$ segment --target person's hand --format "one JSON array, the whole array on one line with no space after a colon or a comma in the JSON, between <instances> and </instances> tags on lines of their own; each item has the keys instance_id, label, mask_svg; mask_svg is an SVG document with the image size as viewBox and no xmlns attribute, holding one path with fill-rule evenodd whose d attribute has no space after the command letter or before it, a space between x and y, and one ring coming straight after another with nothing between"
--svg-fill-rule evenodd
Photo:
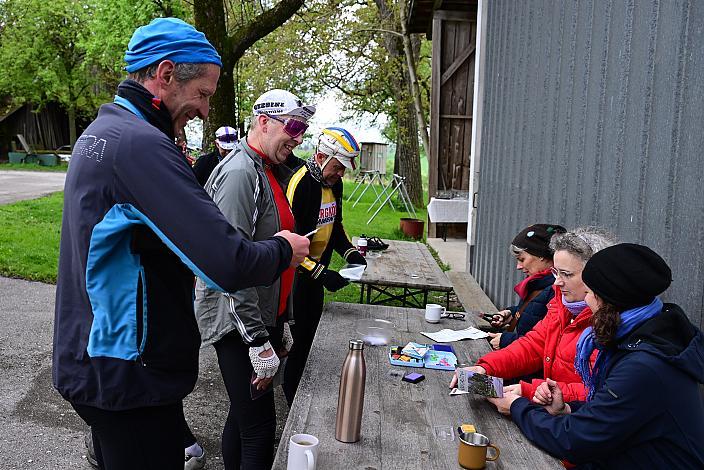
<instances>
[{"instance_id":1,"label":"person's hand","mask_svg":"<svg viewBox=\"0 0 704 470\"><path fill-rule=\"evenodd\" d=\"M563 394L558 384L554 380L547 378L545 384L547 384L548 390L552 399L551 403L545 407L548 413L554 416L571 413L571 409L569 405L564 402Z\"/></svg>"},{"instance_id":2,"label":"person's hand","mask_svg":"<svg viewBox=\"0 0 704 470\"><path fill-rule=\"evenodd\" d=\"M486 370L481 366L472 366L470 367L466 367L460 369L465 370L472 372L482 374L486 374ZM454 389L457 385L457 373L455 372L452 379L449 387Z\"/></svg>"},{"instance_id":3,"label":"person's hand","mask_svg":"<svg viewBox=\"0 0 704 470\"><path fill-rule=\"evenodd\" d=\"M348 285L349 281L343 277L337 272L329 269L325 269L319 276L318 278L322 283L327 290L331 292L334 292Z\"/></svg>"},{"instance_id":4,"label":"person's hand","mask_svg":"<svg viewBox=\"0 0 704 470\"><path fill-rule=\"evenodd\" d=\"M292 256L290 264L291 267L295 267L299 265L309 253L310 240L306 237L292 233L287 230L283 230L273 235L286 239L292 249Z\"/></svg>"},{"instance_id":5,"label":"person's hand","mask_svg":"<svg viewBox=\"0 0 704 470\"><path fill-rule=\"evenodd\" d=\"M352 250L348 256L347 255L346 261L351 264L367 265L366 259L356 250L353 251Z\"/></svg>"},{"instance_id":6,"label":"person's hand","mask_svg":"<svg viewBox=\"0 0 704 470\"><path fill-rule=\"evenodd\" d=\"M264 390L269 386L278 369L280 362L278 356L275 354L269 341L260 346L250 347L249 352L250 361L257 376L253 383L258 390Z\"/></svg>"},{"instance_id":7,"label":"person's hand","mask_svg":"<svg viewBox=\"0 0 704 470\"><path fill-rule=\"evenodd\" d=\"M283 349L278 353L279 357L283 357L287 356L293 346L294 342L290 328L289 323L285 321L283 328L282 339L282 343Z\"/></svg>"},{"instance_id":8,"label":"person's hand","mask_svg":"<svg viewBox=\"0 0 704 470\"><path fill-rule=\"evenodd\" d=\"M514 384L512 385L504 386L503 389L504 394L511 393L521 396L521 385L519 384Z\"/></svg>"},{"instance_id":9,"label":"person's hand","mask_svg":"<svg viewBox=\"0 0 704 470\"><path fill-rule=\"evenodd\" d=\"M496 313L493 317L490 323L493 327L498 328L502 328L510 323L512 316L511 310L506 309Z\"/></svg>"},{"instance_id":10,"label":"person's hand","mask_svg":"<svg viewBox=\"0 0 704 470\"><path fill-rule=\"evenodd\" d=\"M510 408L512 404L516 399L520 398L520 395L513 393L504 393L504 396L501 398L496 398L488 397L487 400L496 406L497 410L502 414L506 415L510 415Z\"/></svg>"},{"instance_id":11,"label":"person's hand","mask_svg":"<svg viewBox=\"0 0 704 470\"><path fill-rule=\"evenodd\" d=\"M534 403L544 406L551 404L553 400L551 391L547 382L542 382L537 388L532 399Z\"/></svg>"},{"instance_id":12,"label":"person's hand","mask_svg":"<svg viewBox=\"0 0 704 470\"><path fill-rule=\"evenodd\" d=\"M492 348L492 349L496 350L500 349L500 343L501 333L493 333L489 332L488 335L492 338L489 342Z\"/></svg>"}]
</instances>

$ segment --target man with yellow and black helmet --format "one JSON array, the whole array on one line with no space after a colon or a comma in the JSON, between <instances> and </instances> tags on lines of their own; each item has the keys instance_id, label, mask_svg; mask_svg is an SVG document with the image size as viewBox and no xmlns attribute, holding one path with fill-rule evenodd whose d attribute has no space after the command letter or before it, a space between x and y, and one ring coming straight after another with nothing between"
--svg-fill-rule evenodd
<instances>
[{"instance_id":1,"label":"man with yellow and black helmet","mask_svg":"<svg viewBox=\"0 0 704 470\"><path fill-rule=\"evenodd\" d=\"M355 169L356 159L361 150L354 137L346 130L340 127L327 127L321 131L314 155L304 162L297 158L287 161L287 166L296 168L287 185L286 196L292 208L296 222L295 233L305 234L317 229L310 242L310 254L297 269L293 293L293 314L295 322L291 328L294 340L293 348L289 353L283 388L289 405L293 401L322 312L325 288L333 292L347 285L348 281L335 271L328 269L333 250L338 252L348 263L366 264L364 257L360 255L345 232L342 222L342 198L343 188L342 177L347 169Z\"/></svg>"}]
</instances>

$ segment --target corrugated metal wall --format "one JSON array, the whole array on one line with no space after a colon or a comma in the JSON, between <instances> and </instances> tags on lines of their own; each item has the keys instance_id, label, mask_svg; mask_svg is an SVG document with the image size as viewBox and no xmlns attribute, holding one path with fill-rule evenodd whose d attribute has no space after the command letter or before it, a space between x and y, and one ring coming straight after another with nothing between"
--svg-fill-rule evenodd
<instances>
[{"instance_id":1,"label":"corrugated metal wall","mask_svg":"<svg viewBox=\"0 0 704 470\"><path fill-rule=\"evenodd\" d=\"M535 222L560 223L570 228L581 225L600 225L612 231L623 241L642 242L659 252L673 268L674 281L665 298L681 304L695 323L701 326L704 297L704 40L704 0L494 0L488 3L484 102L475 258L470 270L497 306L516 303L512 288L519 278L507 246L520 228Z\"/></svg>"}]
</instances>

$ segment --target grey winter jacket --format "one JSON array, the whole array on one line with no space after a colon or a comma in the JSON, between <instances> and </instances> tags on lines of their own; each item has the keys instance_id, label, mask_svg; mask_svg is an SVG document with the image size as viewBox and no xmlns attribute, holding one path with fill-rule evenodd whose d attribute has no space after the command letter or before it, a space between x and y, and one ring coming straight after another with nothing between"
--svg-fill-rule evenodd
<instances>
[{"instance_id":1,"label":"grey winter jacket","mask_svg":"<svg viewBox=\"0 0 704 470\"><path fill-rule=\"evenodd\" d=\"M247 240L265 240L280 230L280 221L273 193L264 169L261 157L246 143L246 139L241 139L236 146L214 169L204 187L230 223ZM243 289L231 294L227 294L208 288L201 278L197 278L195 292L195 311L201 335L202 346L213 344L227 334L236 329L246 345L262 345L268 338L267 328L276 326L280 282L278 278L272 285ZM288 317L292 316L289 303Z\"/></svg>"}]
</instances>

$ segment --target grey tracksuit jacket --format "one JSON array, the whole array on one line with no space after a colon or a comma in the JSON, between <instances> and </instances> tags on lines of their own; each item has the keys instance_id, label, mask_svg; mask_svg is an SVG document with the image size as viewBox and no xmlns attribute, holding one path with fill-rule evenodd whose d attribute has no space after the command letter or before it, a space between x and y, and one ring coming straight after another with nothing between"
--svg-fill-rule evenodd
<instances>
[{"instance_id":1,"label":"grey tracksuit jacket","mask_svg":"<svg viewBox=\"0 0 704 470\"><path fill-rule=\"evenodd\" d=\"M273 193L266 175L261 157L247 144L246 139L241 139L233 150L214 169L204 187L230 223L244 238L255 241L267 239L280 230L280 221ZM209 287L198 277L195 290L195 312L201 334L202 346L211 345L235 329L246 344L254 346L262 344L269 339L266 327L276 326L280 286L279 278L271 285L243 289L231 294L224 294ZM286 318L291 319L290 301Z\"/></svg>"}]
</instances>

